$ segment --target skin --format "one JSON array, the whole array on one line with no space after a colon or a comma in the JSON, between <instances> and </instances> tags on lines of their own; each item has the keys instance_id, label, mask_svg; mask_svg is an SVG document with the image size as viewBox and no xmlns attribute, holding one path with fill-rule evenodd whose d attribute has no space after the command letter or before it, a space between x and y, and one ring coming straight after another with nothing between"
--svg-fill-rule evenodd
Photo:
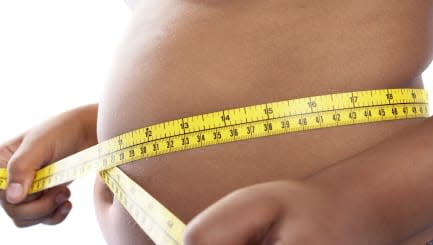
<instances>
[{"instance_id":1,"label":"skin","mask_svg":"<svg viewBox=\"0 0 433 245\"><path fill-rule=\"evenodd\" d=\"M9 173L7 196L4 191L0 191L0 203L17 227L25 227L41 223L50 225L54 225L63 221L73 206L68 199L70 196L70 191L66 185L58 186L42 192L26 196L27 191L33 180L35 172L46 164L63 158L69 155L86 148L96 143L96 137L95 118L97 107L96 105L90 105L66 112L48 120L42 124L38 125L19 136L1 145L0 146L0 167L8 167L8 175ZM61 137L67 137L71 140L63 141Z\"/></svg>"},{"instance_id":2,"label":"skin","mask_svg":"<svg viewBox=\"0 0 433 245\"><path fill-rule=\"evenodd\" d=\"M431 61L433 52L433 2L408 0L378 1L285 1L281 0L261 1L150 1L130 1L134 11L131 24L113 65L113 70L99 105L91 105L65 113L31 130L0 148L11 176L10 183L21 183L26 191L35 171L50 160L55 160L83 148L127 131L162 121L229 108L300 97L367 89L405 87L422 87L421 74ZM327 244L423 244L433 238L433 232L428 229L433 223L433 195L431 150L433 146L433 120L397 121L326 129L278 136L181 152L137 162L120 168L188 224L185 239L187 245L240 244ZM152 244L100 180L95 183L95 207L101 230L108 244ZM45 222L57 224L66 217L59 212L69 201L55 203L56 196L61 193L68 196L67 187L62 186L35 196L25 197L24 193L0 193L3 207L19 227ZM67 143L58 138L71 138ZM64 130L65 124L73 129Z\"/></svg>"}]
</instances>

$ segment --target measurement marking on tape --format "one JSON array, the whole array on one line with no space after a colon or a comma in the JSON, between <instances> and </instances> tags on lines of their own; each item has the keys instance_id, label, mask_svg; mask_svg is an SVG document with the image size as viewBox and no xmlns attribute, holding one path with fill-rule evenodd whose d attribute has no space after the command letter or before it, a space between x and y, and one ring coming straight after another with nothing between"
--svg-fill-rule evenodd
<instances>
[{"instance_id":1,"label":"measurement marking on tape","mask_svg":"<svg viewBox=\"0 0 433 245\"><path fill-rule=\"evenodd\" d=\"M353 92L316 96L225 110L178 119L149 126L119 135L47 166L37 171L29 193L36 192L71 181L85 175L99 172L107 185L137 223L157 245L179 245L183 243L182 236L185 225L173 214L120 170L117 166L138 160L175 152L208 146L300 131L347 125L411 118L424 118L429 116L428 98L427 91L420 89L384 89ZM0 167L0 189L5 189L7 182L7 170Z\"/></svg>"},{"instance_id":2,"label":"measurement marking on tape","mask_svg":"<svg viewBox=\"0 0 433 245\"><path fill-rule=\"evenodd\" d=\"M114 168L109 170L101 172L101 176L106 182L111 191L113 192L116 197L128 211L132 216L139 226L151 237L155 237L153 241L157 244L172 244L179 245L183 244L182 237L185 226L179 219L155 199L141 188L141 187L124 174L119 168ZM106 181L108 177L111 181ZM140 218L145 215L145 219ZM133 198L137 196L142 198ZM145 203L152 205L147 205L147 209ZM140 211L137 216L138 209ZM163 236L159 235L163 232Z\"/></svg>"}]
</instances>

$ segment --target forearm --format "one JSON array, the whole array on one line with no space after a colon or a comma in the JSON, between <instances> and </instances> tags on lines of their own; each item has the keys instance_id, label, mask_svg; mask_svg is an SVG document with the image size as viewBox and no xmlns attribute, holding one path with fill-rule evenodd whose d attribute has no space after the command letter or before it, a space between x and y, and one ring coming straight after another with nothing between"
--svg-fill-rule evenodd
<instances>
[{"instance_id":1,"label":"forearm","mask_svg":"<svg viewBox=\"0 0 433 245\"><path fill-rule=\"evenodd\" d=\"M97 144L97 129L96 131L97 120L98 104L90 104L92 105L88 105L75 109L79 111L80 122L82 129L84 138L83 147L84 148Z\"/></svg>"},{"instance_id":2,"label":"forearm","mask_svg":"<svg viewBox=\"0 0 433 245\"><path fill-rule=\"evenodd\" d=\"M422 229L433 223L433 117L421 122L417 127L395 136L353 157L320 172L306 179L307 182L327 187L336 192L336 198L342 201L342 208L355 208L354 213L358 212L363 216L357 217L371 222L366 229L374 227L378 232L388 235L387 239L394 242Z\"/></svg>"},{"instance_id":3,"label":"forearm","mask_svg":"<svg viewBox=\"0 0 433 245\"><path fill-rule=\"evenodd\" d=\"M48 120L41 125L37 131L42 132L49 133L49 135L61 135L66 132L69 138L61 138L53 139L52 142L56 142L57 147L56 148L58 152L67 152L71 151L76 152L97 144L97 137L96 128L97 120L98 104L89 104L66 111Z\"/></svg>"}]
</instances>

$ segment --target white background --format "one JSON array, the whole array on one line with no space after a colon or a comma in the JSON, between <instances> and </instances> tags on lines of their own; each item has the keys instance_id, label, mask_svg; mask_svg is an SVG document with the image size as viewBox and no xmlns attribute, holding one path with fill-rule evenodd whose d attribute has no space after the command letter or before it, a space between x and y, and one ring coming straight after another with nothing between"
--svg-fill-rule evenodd
<instances>
[{"instance_id":1,"label":"white background","mask_svg":"<svg viewBox=\"0 0 433 245\"><path fill-rule=\"evenodd\" d=\"M0 143L43 120L67 109L89 103L97 102L100 95L101 88L108 73L112 56L130 16L130 11L121 0L4 0L0 0ZM72 185L72 200L74 207L66 221L57 226L36 226L24 229L16 229L8 217L0 210L0 243L13 245L36 244L52 245L63 244L67 245L86 244L104 244L97 225L93 209L93 176L75 181ZM423 75L427 86L433 96L433 67Z\"/></svg>"}]
</instances>

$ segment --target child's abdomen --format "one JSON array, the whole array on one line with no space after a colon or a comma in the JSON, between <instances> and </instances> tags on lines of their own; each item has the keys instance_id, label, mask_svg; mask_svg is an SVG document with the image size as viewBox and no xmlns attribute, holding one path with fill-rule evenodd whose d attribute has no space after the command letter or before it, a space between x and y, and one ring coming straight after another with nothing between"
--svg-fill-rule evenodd
<instances>
[{"instance_id":1,"label":"child's abdomen","mask_svg":"<svg viewBox=\"0 0 433 245\"><path fill-rule=\"evenodd\" d=\"M146 1L136 12L113 68L113 73L100 102L98 124L98 136L101 141L131 130L167 120L224 109L307 96L366 89L421 86L420 74L430 61L431 55L431 4L428 0L416 5L409 1L365 1L343 5L338 1L289 1L285 0L261 1L171 1ZM369 147L404 128L417 124L417 119L356 126L323 129L214 146L176 153L140 161L121 167L127 174L186 222L203 209L231 191L256 183L285 178L300 179ZM117 201L113 200L102 182L97 181L95 202L102 231L109 244L151 244Z\"/></svg>"}]
</instances>

